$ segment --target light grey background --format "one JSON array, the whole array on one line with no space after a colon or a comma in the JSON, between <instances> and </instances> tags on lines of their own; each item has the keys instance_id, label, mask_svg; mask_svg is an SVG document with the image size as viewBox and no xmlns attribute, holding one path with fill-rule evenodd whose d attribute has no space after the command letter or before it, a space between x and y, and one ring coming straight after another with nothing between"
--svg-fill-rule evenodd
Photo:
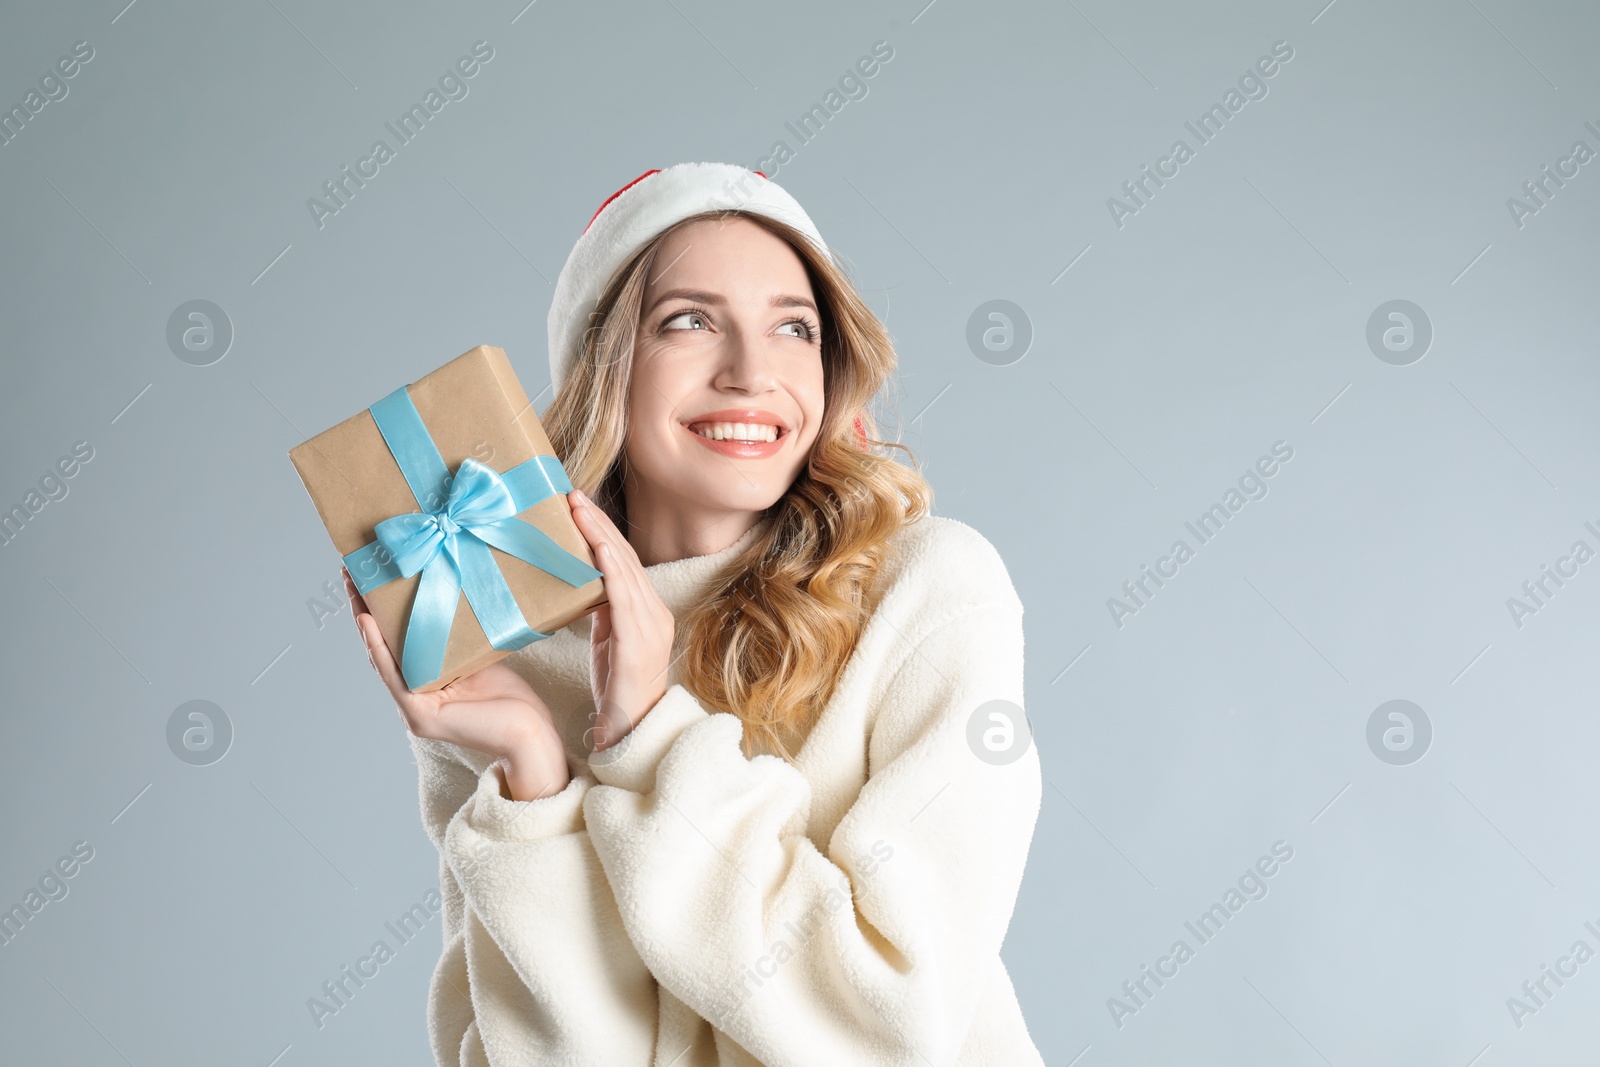
<instances>
[{"instance_id":1,"label":"light grey background","mask_svg":"<svg viewBox=\"0 0 1600 1067\"><path fill-rule=\"evenodd\" d=\"M1590 162L1519 228L1506 202L1581 141L1600 151L1600 15L1591 4L1484 0L993 5L951 0L768 7L715 3L215 4L111 3L6 6L0 16L0 105L11 107L81 39L95 56L0 154L4 387L0 391L0 509L10 509L79 440L95 455L0 553L5 743L0 748L0 906L15 903L80 839L95 855L0 954L0 1058L14 1064L426 1064L424 990L439 951L437 919L319 1030L305 1003L437 883L402 724L371 674L345 611L319 629L309 605L338 566L286 450L477 343L504 346L531 394L548 385L544 319L563 258L604 196L647 169L693 159L760 165L780 138L796 152L774 177L805 205L895 335L903 364L884 419L924 460L940 512L974 525L1000 548L1027 607L1027 704L1048 783L1005 954L1031 1029L1050 1064L1551 1064L1594 1054L1600 963L1591 960L1518 1026L1506 1002L1600 922L1595 638L1600 562L1588 562L1519 627L1506 602L1580 540L1600 550L1596 348L1600 162ZM495 57L320 230L306 204L481 39ZM1295 55L1136 215L1116 226L1106 201L1157 159L1278 40ZM1294 457L1120 629L1106 603L1172 544L1280 439ZM235 733L225 759L192 767L168 750L168 717L196 698L223 707ZM196 368L168 349L168 317L196 298L219 304L236 333L221 361ZM1391 766L1367 746L1367 719L1389 699L1415 701L1434 727L1422 760ZM1392 366L1367 346L1368 317L1395 298L1420 305L1435 333L1420 361ZM969 316L995 298L1018 304L1035 334L1022 359L980 360L966 343ZM1280 839L1295 853L1208 945L1184 929ZM881 39L895 54L807 145L786 129ZM1119 1028L1107 1002L1182 937L1196 954Z\"/></svg>"}]
</instances>

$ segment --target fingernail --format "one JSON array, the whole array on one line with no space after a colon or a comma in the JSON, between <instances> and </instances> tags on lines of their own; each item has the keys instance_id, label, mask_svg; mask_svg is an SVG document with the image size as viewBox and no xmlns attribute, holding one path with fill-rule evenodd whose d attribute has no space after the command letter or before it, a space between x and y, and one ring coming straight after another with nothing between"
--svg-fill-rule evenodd
<instances>
[{"instance_id":1,"label":"fingernail","mask_svg":"<svg viewBox=\"0 0 1600 1067\"><path fill-rule=\"evenodd\" d=\"M570 495L581 503L587 501L586 497L579 489L574 489Z\"/></svg>"}]
</instances>

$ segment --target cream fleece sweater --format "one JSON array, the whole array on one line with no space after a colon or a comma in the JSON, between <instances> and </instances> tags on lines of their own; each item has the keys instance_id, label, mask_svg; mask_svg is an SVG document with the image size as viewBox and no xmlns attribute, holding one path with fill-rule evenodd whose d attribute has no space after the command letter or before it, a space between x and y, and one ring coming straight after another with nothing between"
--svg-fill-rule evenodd
<instances>
[{"instance_id":1,"label":"cream fleece sweater","mask_svg":"<svg viewBox=\"0 0 1600 1067\"><path fill-rule=\"evenodd\" d=\"M975 530L950 518L928 517L900 531L863 638L793 764L774 756L744 757L738 718L708 711L676 680L632 732L606 752L588 755L590 616L506 658L548 703L565 740L573 780L557 795L521 803L503 798L501 774L485 754L414 736L424 825L440 853L444 949L429 992L429 1031L436 1059L448 1067L756 1067L875 1065L903 1067L1042 1067L1000 956L1040 805L1041 775L1036 751L1001 767L980 760L968 745L968 720L981 704L1000 698L1023 706L1023 607L997 550ZM679 619L760 527L723 551L645 568L661 599Z\"/></svg>"}]
</instances>

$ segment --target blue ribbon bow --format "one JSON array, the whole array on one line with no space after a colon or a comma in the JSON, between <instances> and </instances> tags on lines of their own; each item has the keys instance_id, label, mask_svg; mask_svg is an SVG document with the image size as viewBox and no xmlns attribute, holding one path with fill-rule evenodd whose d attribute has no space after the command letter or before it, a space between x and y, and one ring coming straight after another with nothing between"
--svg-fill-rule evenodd
<instances>
[{"instance_id":1,"label":"blue ribbon bow","mask_svg":"<svg viewBox=\"0 0 1600 1067\"><path fill-rule=\"evenodd\" d=\"M464 459L452 477L404 386L368 409L423 511L393 516L375 525L376 540L343 557L358 591L363 594L398 578L422 574L407 625L400 671L412 691L439 678L449 635L462 592L493 648L510 652L549 636L529 627L488 547L492 546L531 564L573 586L582 586L603 574L563 549L539 529L514 516L549 496L573 491L569 478L556 456L538 456L501 474L473 458Z\"/></svg>"}]
</instances>

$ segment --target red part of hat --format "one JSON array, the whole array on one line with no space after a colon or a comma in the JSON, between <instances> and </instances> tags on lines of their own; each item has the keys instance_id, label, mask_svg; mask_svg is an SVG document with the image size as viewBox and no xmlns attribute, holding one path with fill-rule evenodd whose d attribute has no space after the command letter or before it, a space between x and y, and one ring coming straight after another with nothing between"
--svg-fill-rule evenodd
<instances>
[{"instance_id":1,"label":"red part of hat","mask_svg":"<svg viewBox=\"0 0 1600 1067\"><path fill-rule=\"evenodd\" d=\"M585 227L585 233L605 207L624 191L651 175L659 172L659 168L646 171L611 194L598 208Z\"/></svg>"},{"instance_id":2,"label":"red part of hat","mask_svg":"<svg viewBox=\"0 0 1600 1067\"><path fill-rule=\"evenodd\" d=\"M584 232L588 230L600 213L620 194L650 175L661 172L659 168L646 171L611 194L599 207L586 225ZM754 171L759 177L766 179L766 175L759 171Z\"/></svg>"}]
</instances>

